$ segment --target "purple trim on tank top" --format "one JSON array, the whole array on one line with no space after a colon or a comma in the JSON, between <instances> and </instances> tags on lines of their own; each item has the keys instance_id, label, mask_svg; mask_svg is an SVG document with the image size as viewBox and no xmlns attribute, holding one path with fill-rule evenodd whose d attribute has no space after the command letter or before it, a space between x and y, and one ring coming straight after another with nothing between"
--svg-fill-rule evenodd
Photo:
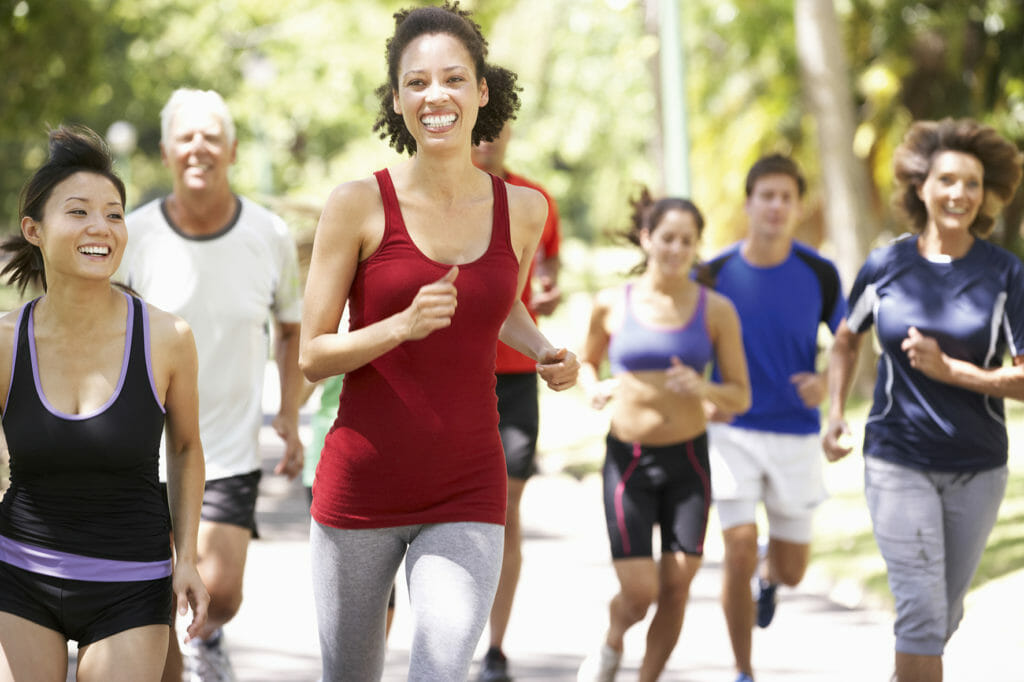
<instances>
[{"instance_id":1,"label":"purple trim on tank top","mask_svg":"<svg viewBox=\"0 0 1024 682\"><path fill-rule=\"evenodd\" d=\"M121 582L154 580L164 578L172 574L172 559L149 562L142 562L96 558L68 553L18 542L4 536L0 536L0 561L30 572L66 579L99 582Z\"/></svg>"},{"instance_id":2,"label":"purple trim on tank top","mask_svg":"<svg viewBox=\"0 0 1024 682\"><path fill-rule=\"evenodd\" d=\"M131 297L126 293L122 292L127 301L127 314L124 350L120 374L117 385L110 398L101 407L94 411L86 414L70 414L60 411L53 407L46 397L42 389L34 336L34 303L29 314L28 327L28 338L34 382L38 397L45 408L55 416L72 421L82 421L96 416L103 413L116 401L122 390L126 377L130 355L134 314L134 308Z\"/></svg>"},{"instance_id":3,"label":"purple trim on tank top","mask_svg":"<svg viewBox=\"0 0 1024 682\"><path fill-rule=\"evenodd\" d=\"M15 360L17 356L19 338L22 320L29 306L25 304L19 313L15 329L16 331L13 338L12 351L12 356L11 369L7 394L4 399L3 413L6 414L6 408L9 403L9 397L15 371Z\"/></svg>"},{"instance_id":4,"label":"purple trim on tank top","mask_svg":"<svg viewBox=\"0 0 1024 682\"><path fill-rule=\"evenodd\" d=\"M146 369L149 382L156 403L159 407L162 413L166 415L166 408L159 398L154 377L152 365L150 328L148 311L146 303L140 300L140 306L142 321Z\"/></svg>"}]
</instances>

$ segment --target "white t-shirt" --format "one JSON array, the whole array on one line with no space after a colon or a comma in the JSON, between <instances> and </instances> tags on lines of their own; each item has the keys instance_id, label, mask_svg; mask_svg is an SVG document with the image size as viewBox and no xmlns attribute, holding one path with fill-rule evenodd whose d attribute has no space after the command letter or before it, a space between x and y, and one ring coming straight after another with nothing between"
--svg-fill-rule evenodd
<instances>
[{"instance_id":1,"label":"white t-shirt","mask_svg":"<svg viewBox=\"0 0 1024 682\"><path fill-rule=\"evenodd\" d=\"M269 352L269 319L296 324L301 320L301 294L296 247L283 219L242 196L236 219L218 233L202 237L185 236L172 225L163 209L164 199L152 201L127 215L128 242L116 279L130 286L151 304L186 319L193 331L198 351L199 421L208 481L259 470L258 433L263 420L262 407L263 379Z\"/></svg>"}]
</instances>

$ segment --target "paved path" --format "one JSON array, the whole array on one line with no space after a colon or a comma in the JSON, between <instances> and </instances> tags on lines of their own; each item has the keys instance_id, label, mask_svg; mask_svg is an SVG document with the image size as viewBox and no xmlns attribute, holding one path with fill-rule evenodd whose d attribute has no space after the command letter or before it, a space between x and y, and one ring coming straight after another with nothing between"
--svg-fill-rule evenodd
<instances>
[{"instance_id":1,"label":"paved path","mask_svg":"<svg viewBox=\"0 0 1024 682\"><path fill-rule=\"evenodd\" d=\"M536 476L527 487L523 500L525 540L522 579L505 647L517 680L572 681L582 656L599 642L607 622L606 605L616 586L609 559L601 509L599 479L592 477L579 481L561 474ZM319 677L319 658L311 596L305 494L301 486L271 475L264 478L258 512L263 539L252 543L246 578L246 597L239 616L226 627L227 642L240 682L314 681ZM887 681L891 672L891 614L874 610L846 608L829 599L826 581L812 573L799 589L782 592L776 620L770 628L755 632L754 648L759 682ZM947 682L1024 682L1024 627L1019 616L1024 598L1024 573L1018 572L971 595L964 624L951 644L946 659ZM662 679L671 682L733 682L731 657L718 599L720 579L718 526L709 530L709 545L705 563L695 580L682 637ZM398 608L390 642L385 681L405 680L410 634L404 577L399 580ZM628 632L621 680L635 679L646 622ZM269 472L279 452L272 434L267 433L264 466Z\"/></svg>"},{"instance_id":2,"label":"paved path","mask_svg":"<svg viewBox=\"0 0 1024 682\"><path fill-rule=\"evenodd\" d=\"M516 680L572 682L581 658L600 642L607 622L607 602L616 589L604 528L599 477L593 475L581 481L561 474L544 474L531 479L523 497L524 562L517 600L505 645ZM257 512L262 538L251 544L241 612L224 630L239 682L312 682L319 679L320 663L311 590L307 537L309 520L303 487L270 473L281 452L276 437L268 427L262 434L264 472ZM782 590L776 620L769 629L755 631L754 652L759 682L887 682L891 671L891 615L885 611L844 607L827 596L831 585L813 569L798 590ZM988 584L969 595L965 620L947 650L946 682L1024 682L1024 569ZM732 682L731 653L718 601L721 549L717 525L712 520L704 565L694 581L683 634L662 678L667 682ZM406 680L410 630L403 572L398 582L398 606L386 663L385 682ZM647 621L629 631L620 680L635 679ZM486 646L480 645L475 660L479 660Z\"/></svg>"}]
</instances>

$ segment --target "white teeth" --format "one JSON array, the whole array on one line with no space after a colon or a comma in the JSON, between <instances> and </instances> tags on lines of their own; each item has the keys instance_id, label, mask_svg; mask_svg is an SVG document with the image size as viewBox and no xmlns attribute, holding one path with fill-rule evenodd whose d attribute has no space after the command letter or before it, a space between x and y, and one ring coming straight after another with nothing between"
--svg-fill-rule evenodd
<instances>
[{"instance_id":1,"label":"white teeth","mask_svg":"<svg viewBox=\"0 0 1024 682\"><path fill-rule=\"evenodd\" d=\"M967 209L963 207L959 207L948 204L946 208L948 212L960 215L967 214Z\"/></svg>"},{"instance_id":2,"label":"white teeth","mask_svg":"<svg viewBox=\"0 0 1024 682\"><path fill-rule=\"evenodd\" d=\"M77 248L79 252L86 255L103 256L109 255L110 251L110 248L105 246L85 246Z\"/></svg>"},{"instance_id":3,"label":"white teeth","mask_svg":"<svg viewBox=\"0 0 1024 682\"><path fill-rule=\"evenodd\" d=\"M455 114L447 114L445 115L432 115L424 116L421 120L425 126L435 128L447 126L452 124L455 122L456 118Z\"/></svg>"}]
</instances>

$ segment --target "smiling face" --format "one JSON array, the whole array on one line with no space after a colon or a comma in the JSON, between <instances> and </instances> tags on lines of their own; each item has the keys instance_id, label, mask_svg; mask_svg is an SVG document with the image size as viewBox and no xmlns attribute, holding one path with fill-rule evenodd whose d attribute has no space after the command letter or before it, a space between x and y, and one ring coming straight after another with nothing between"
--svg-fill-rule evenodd
<instances>
[{"instance_id":1,"label":"smiling face","mask_svg":"<svg viewBox=\"0 0 1024 682\"><path fill-rule=\"evenodd\" d=\"M216 114L201 107L182 107L174 114L169 131L168 139L161 143L161 154L164 165L172 171L176 192L180 189L196 191L228 188L228 170L235 160L237 142L228 140L222 121Z\"/></svg>"},{"instance_id":2,"label":"smiling face","mask_svg":"<svg viewBox=\"0 0 1024 682\"><path fill-rule=\"evenodd\" d=\"M648 257L648 268L660 274L668 276L687 276L697 256L699 237L699 228L694 215L688 211L672 209L664 214L658 224L651 230L643 229L640 234L641 246Z\"/></svg>"},{"instance_id":3,"label":"smiling face","mask_svg":"<svg viewBox=\"0 0 1024 682\"><path fill-rule=\"evenodd\" d=\"M424 35L412 40L402 53L398 66L398 89L393 95L394 111L402 116L408 130L416 141L418 151L445 144L452 140L459 140L470 146L472 130L480 107L486 104L488 95L485 81L478 80L469 51L458 39L448 34L441 33Z\"/></svg>"},{"instance_id":4,"label":"smiling face","mask_svg":"<svg viewBox=\"0 0 1024 682\"><path fill-rule=\"evenodd\" d=\"M68 177L55 186L45 204L41 222L25 216L22 220L21 227L25 238L41 250L48 281L51 285L58 273L92 279L102 278L109 279L115 272L121 260L127 236L124 218L124 210L118 190L108 178L96 173L81 171Z\"/></svg>"},{"instance_id":5,"label":"smiling face","mask_svg":"<svg viewBox=\"0 0 1024 682\"><path fill-rule=\"evenodd\" d=\"M984 200L984 167L978 158L968 153L948 150L935 154L927 177L917 191L919 197L925 206L928 216L926 230L959 230L968 231L975 220Z\"/></svg>"}]
</instances>

